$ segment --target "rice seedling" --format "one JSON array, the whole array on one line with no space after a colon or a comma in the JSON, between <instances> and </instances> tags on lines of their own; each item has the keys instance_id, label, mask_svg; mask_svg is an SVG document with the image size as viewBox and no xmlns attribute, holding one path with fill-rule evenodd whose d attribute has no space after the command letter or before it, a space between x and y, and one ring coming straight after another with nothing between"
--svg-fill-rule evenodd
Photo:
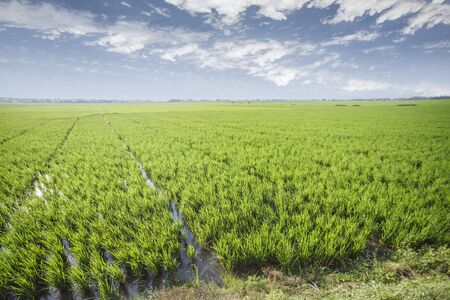
<instances>
[{"instance_id":1,"label":"rice seedling","mask_svg":"<svg viewBox=\"0 0 450 300\"><path fill-rule=\"evenodd\" d=\"M202 255L192 243L213 252L228 271L274 266L288 274L296 274L309 267L334 266L379 248L397 251L425 246L437 247L450 244L450 203L449 126L449 102L422 102L414 107L407 108L390 103L366 103L357 109L329 103L255 105L242 110L234 105L164 106L140 106L141 111L132 106L105 106L77 108L72 111L54 110L46 117L37 107L33 118L13 129L17 115L9 114L0 131L0 299L13 295L24 298L38 297L51 288L69 292L80 291L103 299L118 298L122 287L132 281L143 282L147 286L174 276L180 264L180 240L188 245L183 249L193 262L194 284L198 286L203 275L197 264ZM183 219L171 209L171 202L182 213ZM155 186L147 185L142 168Z\"/></svg>"}]
</instances>

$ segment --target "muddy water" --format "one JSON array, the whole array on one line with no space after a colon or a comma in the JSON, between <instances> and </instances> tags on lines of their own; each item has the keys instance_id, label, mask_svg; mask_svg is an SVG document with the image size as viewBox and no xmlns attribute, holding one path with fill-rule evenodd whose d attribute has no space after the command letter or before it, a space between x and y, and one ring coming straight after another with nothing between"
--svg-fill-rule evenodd
<instances>
[{"instance_id":1,"label":"muddy water","mask_svg":"<svg viewBox=\"0 0 450 300\"><path fill-rule=\"evenodd\" d=\"M70 266L74 266L79 263L78 262L77 258L73 255L71 251L69 242L67 240L63 239L62 240L63 247L64 249L64 253Z\"/></svg>"},{"instance_id":2,"label":"muddy water","mask_svg":"<svg viewBox=\"0 0 450 300\"><path fill-rule=\"evenodd\" d=\"M52 287L50 287L48 291L48 295L41 297L42 300L60 300L62 297L62 295L59 289Z\"/></svg>"},{"instance_id":3,"label":"muddy water","mask_svg":"<svg viewBox=\"0 0 450 300\"><path fill-rule=\"evenodd\" d=\"M177 210L174 202L172 200L170 204L172 217L175 222L179 222L182 224L182 228L181 228L183 235L180 239L180 246L179 251L181 262L177 269L177 276L180 281L183 282L191 281L196 279L195 271L193 268L193 263L190 257L187 252L187 245L193 245L192 240L193 242L193 235L192 233L183 222L182 216Z\"/></svg>"},{"instance_id":4,"label":"muddy water","mask_svg":"<svg viewBox=\"0 0 450 300\"><path fill-rule=\"evenodd\" d=\"M182 238L180 238L180 249L179 251L181 262L176 271L177 281L184 282L195 280L198 273L198 280L208 283L213 282L219 285L222 283L223 270L217 259L215 253L201 247L196 240L195 236L185 223L183 214L178 210L175 201L170 201L170 211L174 222L181 223ZM131 157L135 160L146 183L150 188L160 193L164 193L164 191L158 188L149 176L141 162L131 150L120 135L118 135L114 128L105 115L104 119L110 128L113 134L120 140ZM164 287L168 284L168 272L164 272L158 276L150 274L146 280L148 285L151 280L149 288ZM128 295L133 295L139 289L140 283L136 281L130 281L125 288L120 289ZM195 249L195 254L192 261L186 250L189 245Z\"/></svg>"},{"instance_id":5,"label":"muddy water","mask_svg":"<svg viewBox=\"0 0 450 300\"><path fill-rule=\"evenodd\" d=\"M66 289L62 290L54 287L49 287L44 291L43 291L39 298L41 300L65 300L74 299L78 300L92 298L99 298L98 291L94 288L82 291L80 290L75 290L71 291L70 289ZM64 254L66 258L68 263L72 267L79 263L78 262L77 258L72 254L69 242L62 238L61 242L63 245L64 250Z\"/></svg>"},{"instance_id":6,"label":"muddy water","mask_svg":"<svg viewBox=\"0 0 450 300\"><path fill-rule=\"evenodd\" d=\"M128 298L134 298L138 296L140 292L142 284L142 282L138 279L134 279L130 276L126 276L126 278L125 282L120 284L119 287L119 291L122 296ZM127 274L127 271L125 267L121 268L123 274Z\"/></svg>"},{"instance_id":7,"label":"muddy water","mask_svg":"<svg viewBox=\"0 0 450 300\"><path fill-rule=\"evenodd\" d=\"M208 283L211 282L221 285L222 281L223 270L218 261L215 253L202 248L198 243L193 233L184 222L184 217L177 207L175 202L171 200L169 208L174 222L181 224L181 233L179 253L181 262L177 268L175 282L187 282L198 279L200 281ZM120 296L126 298L134 298L138 296L145 290L161 289L167 287L170 281L169 273L164 270L157 274L155 274L150 271L142 278L134 278L123 266L122 271L126 276L125 282L118 284ZM38 299L44 300L87 299L99 299L98 289L93 286L85 290L62 290L52 287L48 287ZM157 187L148 175L143 165L120 136L116 132L105 116L104 117L105 121L108 125L113 133L123 144L129 154L137 163L141 173L147 185L152 189L159 193L166 193ZM67 240L61 239L67 261L70 266L74 266L78 264L77 258L72 254L70 244ZM38 178L35 183L35 194L41 198L46 190L45 186L41 180L41 174L38 174ZM114 263L114 258L109 251L103 251L103 258L106 263L110 264ZM189 257L186 249L190 246L195 250L195 254L193 258ZM44 176L46 182L50 183L50 177L46 173ZM128 187L128 182L124 179L125 186Z\"/></svg>"},{"instance_id":8,"label":"muddy water","mask_svg":"<svg viewBox=\"0 0 450 300\"><path fill-rule=\"evenodd\" d=\"M61 300L70 299L74 299L78 300L92 298L98 299L98 290L94 287L84 290L79 290L77 289L72 292L68 291L63 291L57 290L59 294L59 298L53 298L57 295L52 293L52 287L51 287L47 296L48 297L54 297L52 298L44 298L47 299L57 299ZM61 241L63 245L64 250L64 254L67 260L68 264L72 267L78 264L78 259L72 254L71 249L70 243L66 239L62 239Z\"/></svg>"},{"instance_id":9,"label":"muddy water","mask_svg":"<svg viewBox=\"0 0 450 300\"><path fill-rule=\"evenodd\" d=\"M196 242L195 235L190 230L184 222L184 217L180 211L179 212L173 200L170 204L172 216L175 222L179 222L183 225L181 229L184 237L180 242L180 250L181 264L176 274L180 277L181 281L187 281L195 279L196 276L195 271L196 270L198 274L198 280L208 283L213 282L221 286L222 280L223 270L217 259L217 256L213 252L203 248ZM195 250L194 262L192 262L186 250L189 245ZM195 265L195 270L191 267Z\"/></svg>"},{"instance_id":10,"label":"muddy water","mask_svg":"<svg viewBox=\"0 0 450 300\"><path fill-rule=\"evenodd\" d=\"M69 289L63 291L57 288L51 287L49 287L45 293L38 298L40 300L77 300L92 299L96 294L90 291L86 292L79 291L79 290L71 292Z\"/></svg>"}]
</instances>

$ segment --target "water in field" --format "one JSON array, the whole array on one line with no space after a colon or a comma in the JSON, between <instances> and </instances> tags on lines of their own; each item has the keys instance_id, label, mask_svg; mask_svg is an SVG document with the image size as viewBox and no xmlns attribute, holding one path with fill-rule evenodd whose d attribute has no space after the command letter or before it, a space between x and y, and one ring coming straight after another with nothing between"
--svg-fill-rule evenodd
<instances>
[{"instance_id":1,"label":"water in field","mask_svg":"<svg viewBox=\"0 0 450 300\"><path fill-rule=\"evenodd\" d=\"M209 282L213 282L220 286L222 282L223 270L217 259L217 255L212 251L207 250L203 248L199 248L196 252L196 261L198 272L198 276L201 281L209 283Z\"/></svg>"},{"instance_id":2,"label":"water in field","mask_svg":"<svg viewBox=\"0 0 450 300\"><path fill-rule=\"evenodd\" d=\"M187 226L184 222L184 218L182 214L177 208L175 202L171 200L170 205L170 209L173 220L182 224L182 237L180 240L180 256L181 262L176 272L176 280L182 282L188 282L197 279L204 282L210 282L221 283L223 270L217 260L216 255L212 252L202 248L196 241L195 236L191 230ZM154 183L147 173L142 163L116 131L106 117L104 117L105 121L108 125L115 136L123 143L125 148L129 154L137 163L141 173L147 185L152 189L158 192L163 192ZM168 280L168 273L164 272L158 276L148 275L147 285L151 288L165 286ZM122 293L132 294L139 289L139 283L134 281L132 286L121 289ZM195 255L191 258L187 252L187 247L192 247L195 251Z\"/></svg>"},{"instance_id":3,"label":"water in field","mask_svg":"<svg viewBox=\"0 0 450 300\"><path fill-rule=\"evenodd\" d=\"M73 255L71 251L69 242L67 240L63 239L62 238L62 242L64 249L64 253L70 266L75 266L78 262L77 258Z\"/></svg>"},{"instance_id":4,"label":"water in field","mask_svg":"<svg viewBox=\"0 0 450 300\"><path fill-rule=\"evenodd\" d=\"M38 180L34 182L34 192L37 197L42 198L46 190L46 188L44 184L39 180Z\"/></svg>"},{"instance_id":5,"label":"water in field","mask_svg":"<svg viewBox=\"0 0 450 300\"><path fill-rule=\"evenodd\" d=\"M148 290L162 289L168 286L170 282L188 282L196 280L208 283L211 282L221 284L223 271L217 260L215 253L202 248L198 243L194 234L185 223L183 214L177 208L175 201L171 201L169 209L174 222L181 224L181 236L179 239L179 253L180 263L173 275L163 270L157 273L149 271L145 275L138 278L134 276L124 267L121 269L126 278L124 283L111 282L112 285L116 285L120 296L126 298L134 298L140 295L143 291ZM85 299L98 299L100 296L98 287L94 285L82 290L69 288L63 290L53 287L47 287L42 289L38 298L44 300ZM138 165L141 174L144 179L147 186L158 193L166 193L161 188L155 185L144 166L136 155L124 141L105 117L105 121L108 125L114 135L122 142L124 147L129 154ZM38 173L34 184L34 194L38 197L43 199L45 193L54 191L47 187L51 180L50 175ZM72 252L72 245L68 239L61 239L61 241L66 262L69 267L74 267L80 263L76 256ZM103 260L109 265L114 264L115 259L109 251L105 250L102 253ZM127 188L129 184L126 179L123 179ZM188 249L192 249L192 253L188 254Z\"/></svg>"},{"instance_id":6,"label":"water in field","mask_svg":"<svg viewBox=\"0 0 450 300\"><path fill-rule=\"evenodd\" d=\"M141 173L145 180L147 185L151 188L154 189L156 189L156 187L152 180L149 178L146 172L144 167L143 166L139 161L138 164L139 162L139 166Z\"/></svg>"},{"instance_id":7,"label":"water in field","mask_svg":"<svg viewBox=\"0 0 450 300\"><path fill-rule=\"evenodd\" d=\"M195 273L192 267L193 263L186 250L188 245L194 246L194 238L193 234L187 227L183 222L183 217L177 209L174 201L170 202L171 213L173 218L175 222L179 222L182 224L182 228L183 236L180 240L180 246L179 251L180 255L181 263L178 268L177 273L178 278L183 282L195 279ZM195 251L197 249L194 247Z\"/></svg>"},{"instance_id":8,"label":"water in field","mask_svg":"<svg viewBox=\"0 0 450 300\"><path fill-rule=\"evenodd\" d=\"M202 248L196 241L193 232L188 228L184 222L182 213L178 211L174 201L171 201L170 204L172 216L175 222L180 222L183 224L181 229L183 233L180 243L180 253L181 263L178 269L177 274L181 281L187 281L195 279L196 276L198 276L198 280L209 283L210 282L214 282L220 285L223 271L219 263L218 263L216 255L212 252ZM195 250L194 262L192 262L186 250L189 245ZM195 274L195 270L191 267L194 265L199 275Z\"/></svg>"},{"instance_id":9,"label":"water in field","mask_svg":"<svg viewBox=\"0 0 450 300\"><path fill-rule=\"evenodd\" d=\"M58 289L53 287L50 287L47 295L40 297L41 300L56 300L71 299L70 296L63 293Z\"/></svg>"},{"instance_id":10,"label":"water in field","mask_svg":"<svg viewBox=\"0 0 450 300\"><path fill-rule=\"evenodd\" d=\"M49 287L47 291L38 298L41 300L68 300L75 299L73 300L94 299L98 299L99 297L98 291L94 289L90 289L82 291L80 290L76 290L72 291L68 290L61 290L57 288L53 287Z\"/></svg>"},{"instance_id":11,"label":"water in field","mask_svg":"<svg viewBox=\"0 0 450 300\"><path fill-rule=\"evenodd\" d=\"M38 173L38 178L34 183L34 192L37 197L42 198L47 189L45 185L42 181L42 177L44 177L46 182L47 183L51 182L50 181L50 175L48 174L44 174L44 176L39 172Z\"/></svg>"},{"instance_id":12,"label":"water in field","mask_svg":"<svg viewBox=\"0 0 450 300\"><path fill-rule=\"evenodd\" d=\"M272 104L238 105L195 106L184 112L181 106L172 105L169 112L154 112L160 105L148 107L120 107L121 115L99 114L81 119L68 137L73 119L53 121L46 116L47 125L3 146L6 165L0 210L6 214L0 225L4 237L1 241L0 254L7 269L0 283L1 299L7 299L24 284L29 269L39 278L32 290L17 296L47 299L80 299L100 297L143 297L145 291L195 281L220 283L223 275L217 256L232 270L259 270L268 264L294 270L304 267L332 267L355 257L361 258L386 257L390 248L399 243L414 245L445 243L447 221L445 157L447 152L449 103L422 103L416 107L399 107L389 102L356 104L338 107L333 102L317 104ZM68 286L58 288L47 286L54 256L62 267ZM171 262L177 264L167 272L162 269ZM87 291L75 290L80 281ZM72 267L82 267L79 273ZM82 282L77 276L86 276Z\"/></svg>"},{"instance_id":13,"label":"water in field","mask_svg":"<svg viewBox=\"0 0 450 300\"><path fill-rule=\"evenodd\" d=\"M135 297L139 294L141 285L139 280L135 279L127 278L126 282L120 285L119 289L122 296L129 298L133 298Z\"/></svg>"},{"instance_id":14,"label":"water in field","mask_svg":"<svg viewBox=\"0 0 450 300\"><path fill-rule=\"evenodd\" d=\"M141 173L144 178L147 185L151 188L155 190L156 190L156 187L154 183L149 177L143 165L130 149L129 147L117 133L114 128L105 116L104 117L105 121L108 125L115 136L123 143L125 148L133 159L138 163ZM127 187L127 183L125 179L125 184Z\"/></svg>"},{"instance_id":15,"label":"water in field","mask_svg":"<svg viewBox=\"0 0 450 300\"><path fill-rule=\"evenodd\" d=\"M43 184L38 183L40 184L35 184L35 195L40 198L42 198L42 197L44 193L44 189L42 185Z\"/></svg>"}]
</instances>

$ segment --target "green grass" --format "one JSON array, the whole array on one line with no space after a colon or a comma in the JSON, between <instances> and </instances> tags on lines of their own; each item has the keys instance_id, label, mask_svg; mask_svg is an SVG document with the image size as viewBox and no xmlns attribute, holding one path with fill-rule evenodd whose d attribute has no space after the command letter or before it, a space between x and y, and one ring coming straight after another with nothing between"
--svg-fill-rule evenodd
<instances>
[{"instance_id":1,"label":"green grass","mask_svg":"<svg viewBox=\"0 0 450 300\"><path fill-rule=\"evenodd\" d=\"M13 294L22 297L37 297L45 288L97 290L100 298L107 299L119 295L119 284L168 271L174 278L179 258L180 224L173 222L168 204L173 199L202 247L215 251L229 278L224 288L204 287L197 277L188 293L214 293L218 295L257 298L307 297L354 298L363 297L388 299L420 297L439 298L447 291L450 232L450 101L407 101L417 106L399 106L402 102L342 102L347 106L336 106L336 102L142 104L92 105L0 105L0 298ZM130 151L141 161L152 180L162 192L156 192L147 186ZM238 277L247 272L276 269L275 274ZM188 256L195 257L195 249L187 247ZM35 195L36 186L41 189L42 197ZM349 289L348 282L358 282Z\"/></svg>"},{"instance_id":2,"label":"green grass","mask_svg":"<svg viewBox=\"0 0 450 300\"><path fill-rule=\"evenodd\" d=\"M257 275L243 276L231 275L227 277L224 286L220 288L213 285L188 286L176 287L156 292L149 295L150 299L160 300L165 299L304 299L448 299L450 288L449 268L450 264L450 250L446 247L442 247L436 250L425 248L420 251L415 251L410 249L399 251L388 258L357 259L339 268L329 268L325 267L304 269L301 273L294 275L288 275L273 267L265 268Z\"/></svg>"}]
</instances>

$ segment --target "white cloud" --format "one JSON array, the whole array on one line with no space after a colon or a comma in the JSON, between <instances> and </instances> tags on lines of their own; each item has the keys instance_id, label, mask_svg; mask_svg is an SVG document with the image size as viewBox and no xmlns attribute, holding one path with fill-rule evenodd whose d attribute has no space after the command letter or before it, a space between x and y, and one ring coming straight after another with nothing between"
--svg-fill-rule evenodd
<instances>
[{"instance_id":1,"label":"white cloud","mask_svg":"<svg viewBox=\"0 0 450 300\"><path fill-rule=\"evenodd\" d=\"M394 46L390 45L384 45L386 46L381 46L365 49L363 52L366 54L374 52L383 52L385 51L394 49Z\"/></svg>"},{"instance_id":2,"label":"white cloud","mask_svg":"<svg viewBox=\"0 0 450 300\"><path fill-rule=\"evenodd\" d=\"M99 70L96 68L89 68L79 67L75 67L74 70L75 72L84 73L89 73L94 74L98 73Z\"/></svg>"},{"instance_id":3,"label":"white cloud","mask_svg":"<svg viewBox=\"0 0 450 300\"><path fill-rule=\"evenodd\" d=\"M407 37L403 36L399 38L394 38L392 41L395 43L401 43L405 41L407 39L405 38Z\"/></svg>"},{"instance_id":4,"label":"white cloud","mask_svg":"<svg viewBox=\"0 0 450 300\"><path fill-rule=\"evenodd\" d=\"M235 1L223 0L165 0L166 2L193 13L212 13L217 12L221 17L223 22L228 25L232 25L239 21L241 14L250 6L255 5L259 7L258 14L276 20L282 20L286 19L286 14L300 8L310 0L284 0L280 1L258 0L233 0Z\"/></svg>"},{"instance_id":5,"label":"white cloud","mask_svg":"<svg viewBox=\"0 0 450 300\"><path fill-rule=\"evenodd\" d=\"M49 3L33 4L23 1L13 1L5 3L0 3L0 23L4 23L8 27L24 28L38 31L42 38L57 39L63 32L77 36L88 36L88 41L84 41L86 45L106 47L107 51L125 54L130 54L143 49L148 46L155 44L163 44L176 45L195 41L199 42L204 41L209 38L209 34L203 33L198 33L178 28L160 28L162 27L149 28L145 23L139 22L132 22L121 20L112 25L104 25L98 24L95 20L97 16L87 12L70 10L56 7Z\"/></svg>"},{"instance_id":6,"label":"white cloud","mask_svg":"<svg viewBox=\"0 0 450 300\"><path fill-rule=\"evenodd\" d=\"M408 26L404 28L402 32L405 34L413 34L419 29L425 27L429 29L441 23L446 25L450 25L450 4L445 4L443 0L433 0L432 3L426 5L416 14L411 17L408 22Z\"/></svg>"},{"instance_id":7,"label":"white cloud","mask_svg":"<svg viewBox=\"0 0 450 300\"><path fill-rule=\"evenodd\" d=\"M285 67L278 67L270 68L266 70L261 70L257 68L249 71L249 74L257 77L261 77L271 81L275 83L276 85L281 86L285 86L289 84L293 80L297 78L299 71L293 68Z\"/></svg>"},{"instance_id":8,"label":"white cloud","mask_svg":"<svg viewBox=\"0 0 450 300\"><path fill-rule=\"evenodd\" d=\"M381 24L387 21L391 21L396 20L404 16L411 14L416 13L422 9L426 3L424 1L408 0L404 0L402 1L395 1L395 4L392 5L389 10L387 10L377 18L376 23Z\"/></svg>"},{"instance_id":9,"label":"white cloud","mask_svg":"<svg viewBox=\"0 0 450 300\"><path fill-rule=\"evenodd\" d=\"M445 50L449 52L450 52L450 40L446 41L447 40L443 40L441 41L431 42L425 43L421 45L412 47L424 50L424 52L429 53L433 53L439 50Z\"/></svg>"},{"instance_id":10,"label":"white cloud","mask_svg":"<svg viewBox=\"0 0 450 300\"><path fill-rule=\"evenodd\" d=\"M344 86L340 88L349 92L369 92L389 90L396 91L401 93L405 95L414 96L423 96L425 97L442 96L450 95L450 85L445 86L434 83L424 82L426 83L412 84L400 84L390 83L382 81L378 81L355 79L344 79Z\"/></svg>"},{"instance_id":11,"label":"white cloud","mask_svg":"<svg viewBox=\"0 0 450 300\"><path fill-rule=\"evenodd\" d=\"M309 68L314 69L322 66L327 65L331 63L332 65L335 64L341 64L340 59L339 61L340 55L337 53L331 53L324 56L324 57L310 65L309 64Z\"/></svg>"},{"instance_id":12,"label":"white cloud","mask_svg":"<svg viewBox=\"0 0 450 300\"><path fill-rule=\"evenodd\" d=\"M86 42L87 45L95 46L94 45L105 47L107 51L125 54L130 54L143 49L149 45L160 44L166 44L173 45L187 43L194 41L203 41L209 38L209 34L192 32L181 29L167 28L152 29L148 28L146 24L142 22L138 22L118 21L117 23L107 28L106 29L104 35L100 38L93 41Z\"/></svg>"},{"instance_id":13,"label":"white cloud","mask_svg":"<svg viewBox=\"0 0 450 300\"><path fill-rule=\"evenodd\" d=\"M419 96L425 96L429 97L438 96L445 96L450 95L450 85L445 86L441 86L436 84L427 83L423 83L413 87L414 92Z\"/></svg>"},{"instance_id":14,"label":"white cloud","mask_svg":"<svg viewBox=\"0 0 450 300\"><path fill-rule=\"evenodd\" d=\"M121 3L121 5L126 7L131 8L131 5L127 2L125 1L121 1L120 5Z\"/></svg>"},{"instance_id":15,"label":"white cloud","mask_svg":"<svg viewBox=\"0 0 450 300\"><path fill-rule=\"evenodd\" d=\"M356 18L361 17L367 14L372 16L381 12L391 7L398 0L367 0L363 1L359 0L343 0L327 1L319 0L317 1L312 1L310 4L311 7L325 8L333 4L337 4L339 7L336 14L332 19L326 20L326 23L334 24L344 22L354 21Z\"/></svg>"},{"instance_id":16,"label":"white cloud","mask_svg":"<svg viewBox=\"0 0 450 300\"><path fill-rule=\"evenodd\" d=\"M149 3L147 5L156 13L162 16L169 18L170 16L170 11L168 9L160 7L158 7Z\"/></svg>"},{"instance_id":17,"label":"white cloud","mask_svg":"<svg viewBox=\"0 0 450 300\"><path fill-rule=\"evenodd\" d=\"M330 18L324 20L324 23L334 24L342 22L351 22L367 15L372 16L378 15L376 23L380 24L390 21L397 20L403 17L408 17L408 24L403 30L403 34L413 34L416 30L424 27L430 28L438 24L450 24L450 5L446 4L444 0L357 0L284 0L280 1L260 0L165 0L166 2L192 13L209 14L213 15L218 14L224 24L229 26L238 23L242 15L249 7L254 6L258 7L257 14L276 20L285 20L288 14L304 7L325 9L333 5L338 7L336 14Z\"/></svg>"},{"instance_id":18,"label":"white cloud","mask_svg":"<svg viewBox=\"0 0 450 300\"><path fill-rule=\"evenodd\" d=\"M380 37L378 32L358 31L352 34L332 38L316 45L297 41L278 41L274 39L257 40L228 38L209 43L210 34L194 32L180 28L152 27L146 23L137 21L119 20L112 24L106 24L100 15L57 7L51 4L14 0L9 2L0 2L0 23L7 27L25 28L36 31L41 37L55 39L65 33L75 36L84 36L83 43L92 46L102 47L107 51L124 54L157 54L163 59L170 61L184 60L204 68L220 70L240 70L251 76L262 78L281 86L287 86L292 80L301 79L305 85L313 81L322 84L339 81L339 87L349 92L384 90L391 88L402 89L387 82L339 78L338 68L359 68L353 60L344 61L337 53L330 53L325 46L346 45L356 41L373 41ZM209 20L219 17L227 24L235 24L249 5L258 5L258 14L277 20L285 19L287 14L306 5L313 7L328 7L333 4L337 4L338 9L336 14L325 22L333 23L351 21L365 15L377 15L377 23L382 23L408 16L405 20L406 26L403 33L410 34L421 28L429 28L438 24L448 24L449 6L442 1L406 0L355 1L345 0L283 0L278 2L265 0L227 1L167 0L192 13L206 13ZM149 16L155 14L170 16L169 10L149 4L148 8L140 13ZM450 48L448 40L417 46L427 51ZM409 89L418 93L435 93L446 90L441 87L431 86L429 84ZM364 50L365 53L389 50L393 46L380 46ZM325 74L327 69L337 73L329 75ZM84 72L95 72L95 68L90 71L84 68ZM308 60L301 57L308 56ZM375 2L381 6L376 7Z\"/></svg>"},{"instance_id":19,"label":"white cloud","mask_svg":"<svg viewBox=\"0 0 450 300\"><path fill-rule=\"evenodd\" d=\"M226 70L235 69L242 70L247 74L254 77L259 77L272 82L279 86L285 86L295 79L307 77L314 71L329 64L333 64L338 61L340 56L335 53L327 53L313 44L307 43L301 43L292 41L288 42L282 42L271 39L259 41L260 40L239 40L219 41L210 46L201 46L198 44L190 44L183 46L152 50L152 53L160 55L160 57L167 60L174 61L181 59L198 65L202 68L208 68L220 70ZM308 56L313 62L300 64L298 56Z\"/></svg>"},{"instance_id":20,"label":"white cloud","mask_svg":"<svg viewBox=\"0 0 450 300\"><path fill-rule=\"evenodd\" d=\"M105 35L97 40L88 42L85 43L88 45L96 45L106 47L108 51L126 54L129 54L142 49L146 46L152 43L158 42L161 38L159 35L152 32L148 32L146 25L140 22L136 22L118 21L117 23L107 29Z\"/></svg>"},{"instance_id":21,"label":"white cloud","mask_svg":"<svg viewBox=\"0 0 450 300\"><path fill-rule=\"evenodd\" d=\"M282 60L293 54L302 54L303 45L298 44L293 44L288 42L284 43L274 40L256 41L258 40L243 40L239 41L222 41L214 43L211 47L200 47L196 44L192 44L181 47L177 47L170 49L160 49L153 52L158 54L164 59L174 61L180 57L193 62L203 68L209 68L221 70L238 69L245 71L249 75L256 77L260 77L273 82L280 86L285 86L291 81L297 78L300 73L298 69L290 66Z\"/></svg>"},{"instance_id":22,"label":"white cloud","mask_svg":"<svg viewBox=\"0 0 450 300\"><path fill-rule=\"evenodd\" d=\"M388 83L379 81L364 80L354 79L349 79L346 84L342 89L348 91L353 92L372 91L381 90L385 90L391 87L392 85Z\"/></svg>"},{"instance_id":23,"label":"white cloud","mask_svg":"<svg viewBox=\"0 0 450 300\"><path fill-rule=\"evenodd\" d=\"M12 1L8 2L0 3L0 22L5 23L7 27L25 28L39 31L45 36L52 39L58 38L63 33L68 33L78 36L85 35L89 33L97 32L100 30L95 21L95 15L88 12L83 12L57 8L49 3L33 4L21 1Z\"/></svg>"},{"instance_id":24,"label":"white cloud","mask_svg":"<svg viewBox=\"0 0 450 300\"><path fill-rule=\"evenodd\" d=\"M314 54L322 54L324 51L324 49L319 47L320 46L310 43L300 43L296 45L296 54L304 56Z\"/></svg>"},{"instance_id":25,"label":"white cloud","mask_svg":"<svg viewBox=\"0 0 450 300\"><path fill-rule=\"evenodd\" d=\"M337 4L339 8L335 16L331 19L325 21L333 24L343 22L353 21L358 18L367 15L373 16L378 14L377 24L381 24L390 21L397 20L406 16L408 25L401 32L405 34L413 34L417 30L424 27L429 28L439 24L443 24L450 25L450 5L443 0L434 0L430 1L424 0L367 0L363 1L359 0L314 0L310 2L309 6L314 7L325 8L333 4Z\"/></svg>"},{"instance_id":26,"label":"white cloud","mask_svg":"<svg viewBox=\"0 0 450 300\"><path fill-rule=\"evenodd\" d=\"M160 54L162 59L168 60L174 62L175 62L178 57L184 56L195 52L200 49L199 48L198 44L189 44L176 48L165 49L163 50L159 49L155 51L154 52L154 53L158 53Z\"/></svg>"},{"instance_id":27,"label":"white cloud","mask_svg":"<svg viewBox=\"0 0 450 300\"><path fill-rule=\"evenodd\" d=\"M376 32L359 31L357 32L352 34L339 37L335 37L328 41L323 42L321 46L343 45L347 45L354 41L372 41L376 39L380 36L380 34Z\"/></svg>"}]
</instances>

